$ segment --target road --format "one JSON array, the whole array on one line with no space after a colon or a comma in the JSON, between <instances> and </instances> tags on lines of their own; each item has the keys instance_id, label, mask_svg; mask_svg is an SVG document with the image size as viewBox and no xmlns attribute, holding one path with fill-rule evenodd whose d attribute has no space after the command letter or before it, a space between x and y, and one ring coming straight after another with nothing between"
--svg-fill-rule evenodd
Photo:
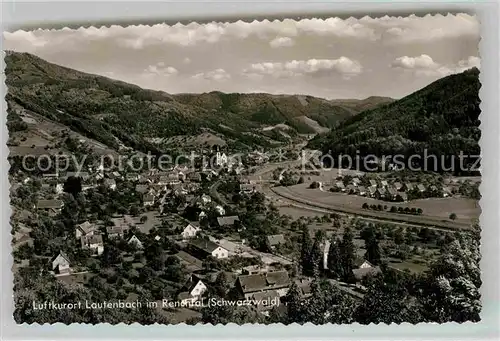
<instances>
[{"instance_id":1,"label":"road","mask_svg":"<svg viewBox=\"0 0 500 341\"><path fill-rule=\"evenodd\" d=\"M218 193L217 189L220 184L221 184L221 180L217 180L215 183L210 186L209 191L210 196L213 198L222 205L227 205L227 201Z\"/></svg>"}]
</instances>

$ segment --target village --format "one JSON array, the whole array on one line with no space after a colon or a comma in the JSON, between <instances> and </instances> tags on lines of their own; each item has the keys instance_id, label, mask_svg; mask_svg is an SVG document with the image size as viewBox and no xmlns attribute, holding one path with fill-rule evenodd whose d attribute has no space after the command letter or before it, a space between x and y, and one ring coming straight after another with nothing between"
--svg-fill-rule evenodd
<instances>
[{"instance_id":1,"label":"village","mask_svg":"<svg viewBox=\"0 0 500 341\"><path fill-rule=\"evenodd\" d=\"M244 165L231 163L225 153L216 152L215 164L219 170L190 170L182 166L163 172L157 169L140 172L105 171L100 167L82 172L67 172L63 174L45 174L40 178L22 175L12 187L13 194L22 192L23 187L35 186L38 190L35 203L14 214L13 219L18 222L13 239L14 249L28 256L15 262L14 269L28 268L33 258L45 260L47 271L64 285L86 285L106 263L109 271L114 268L128 271L123 299L132 300L137 296L133 289L142 269L156 262L165 263L157 266L157 270L171 267L183 270L169 278L172 286L168 291L168 296L186 307L192 306L214 288L224 283L227 296L234 299L269 300L284 297L293 281L305 296L309 293L312 278L299 275L297 271L297 245L278 229L273 227L263 240L255 241L247 237L244 221L257 220L259 224L276 213L262 194L258 192L260 185L241 174L246 174ZM87 210L84 221L76 221L73 233L63 232L61 238L62 247L50 256L45 249L34 253L22 251L39 249L26 222L37 225L36 219L62 219L68 204L68 192L92 200L95 191L110 195L127 196L130 207L119 214L120 208L104 220L91 210ZM356 260L353 272L358 284L353 285L331 280L355 298L363 297L361 281L365 276L379 272L380 268L363 258L361 254ZM326 239L322 244L323 255L322 268L327 268L329 243ZM257 152L246 156L254 164L262 164L262 154ZM235 185L226 196L218 193L225 184ZM225 198L237 197L238 205L228 203ZM268 315L271 306L257 307ZM252 212L248 204L253 201L258 203ZM241 220L238 213L244 213L245 218ZM160 257L160 261L150 257Z\"/></svg>"}]
</instances>

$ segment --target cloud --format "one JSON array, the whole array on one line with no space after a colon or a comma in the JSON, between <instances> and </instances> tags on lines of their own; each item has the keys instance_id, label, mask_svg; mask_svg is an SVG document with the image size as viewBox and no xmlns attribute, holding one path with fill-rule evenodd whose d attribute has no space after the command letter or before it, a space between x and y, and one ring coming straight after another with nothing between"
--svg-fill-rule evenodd
<instances>
[{"instance_id":1,"label":"cloud","mask_svg":"<svg viewBox=\"0 0 500 341\"><path fill-rule=\"evenodd\" d=\"M155 65L150 65L144 70L146 74L146 75L163 76L169 77L170 76L174 76L178 74L179 73L177 69L171 66L165 66L165 62L159 62Z\"/></svg>"},{"instance_id":2,"label":"cloud","mask_svg":"<svg viewBox=\"0 0 500 341\"><path fill-rule=\"evenodd\" d=\"M278 37L274 39L269 43L272 48L285 47L289 47L294 45L294 40L288 37Z\"/></svg>"},{"instance_id":3,"label":"cloud","mask_svg":"<svg viewBox=\"0 0 500 341\"><path fill-rule=\"evenodd\" d=\"M301 76L307 74L315 74L323 72L334 71L347 76L354 76L360 74L362 71L362 67L360 63L345 57L341 57L338 59L321 59L295 60L284 62L264 62L251 64L250 68L243 70L244 75L252 77L256 77L256 75L269 75L275 77L290 77Z\"/></svg>"},{"instance_id":4,"label":"cloud","mask_svg":"<svg viewBox=\"0 0 500 341\"><path fill-rule=\"evenodd\" d=\"M186 64L190 64L191 63L191 59L189 57L185 57L183 60L183 63Z\"/></svg>"},{"instance_id":5,"label":"cloud","mask_svg":"<svg viewBox=\"0 0 500 341\"><path fill-rule=\"evenodd\" d=\"M400 17L373 19L362 18L360 22L364 22L368 25L372 25L382 27L385 31L382 35L382 39L388 43L402 43L406 44L420 42L431 42L446 39L464 37L466 36L479 37L479 22L475 16L471 16L467 14L459 14L455 15L449 14L445 16L438 14L436 15L427 15L423 17L412 15L404 18Z\"/></svg>"},{"instance_id":6,"label":"cloud","mask_svg":"<svg viewBox=\"0 0 500 341\"><path fill-rule=\"evenodd\" d=\"M444 65L437 63L428 55L423 54L415 57L404 56L396 58L390 65L393 69L400 69L406 72L411 72L417 76L438 77L443 77L452 74L462 72L473 67L480 67L480 58L473 56L471 56L464 60L460 60L457 64Z\"/></svg>"},{"instance_id":7,"label":"cloud","mask_svg":"<svg viewBox=\"0 0 500 341\"><path fill-rule=\"evenodd\" d=\"M21 30L11 33L4 33L5 40L10 44L38 47L48 45L63 44L68 42L108 40L123 47L138 50L153 45L172 44L180 46L191 46L201 43L216 43L224 39L245 39L253 36L263 39L279 36L283 38L280 43L290 44L291 38L301 34L367 39L376 39L376 35L373 29L357 21L345 20L338 18L318 19L310 19L294 20L290 19L269 21L269 20L246 22L241 21L233 22L213 22L202 24L194 22L185 25L178 23L174 25L161 24L151 25L130 25L125 27L114 25L107 27L103 26L99 28L94 27L73 29L67 28L60 30L39 30L27 32Z\"/></svg>"},{"instance_id":8,"label":"cloud","mask_svg":"<svg viewBox=\"0 0 500 341\"><path fill-rule=\"evenodd\" d=\"M397 58L393 61L392 66L395 67L399 67L409 69L418 69L416 68L434 69L440 66L433 61L431 57L425 54L420 55L422 56L415 57L411 57L405 56Z\"/></svg>"},{"instance_id":9,"label":"cloud","mask_svg":"<svg viewBox=\"0 0 500 341\"><path fill-rule=\"evenodd\" d=\"M192 78L197 79L204 79L214 81L225 81L230 79L231 77L232 76L223 69L219 68L208 72L198 73L192 76Z\"/></svg>"}]
</instances>

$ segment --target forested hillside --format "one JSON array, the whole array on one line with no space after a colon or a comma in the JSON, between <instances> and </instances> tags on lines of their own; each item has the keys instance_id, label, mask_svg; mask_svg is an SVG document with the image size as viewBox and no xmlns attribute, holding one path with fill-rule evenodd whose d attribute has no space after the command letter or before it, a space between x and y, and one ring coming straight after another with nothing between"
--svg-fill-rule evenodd
<instances>
[{"instance_id":1,"label":"forested hillside","mask_svg":"<svg viewBox=\"0 0 500 341\"><path fill-rule=\"evenodd\" d=\"M417 162L423 162L424 155L446 156L446 162L441 165L441 159L438 160L438 167L434 170L434 162L428 162L429 170L442 171L451 166L451 158L455 155L455 163L459 162L457 158L460 154L478 156L480 152L478 141L480 137L479 121L480 107L479 91L480 87L479 76L479 70L475 68L459 74L447 76L412 94L392 103L370 110L365 111L343 122L326 136L311 141L311 146L319 148L325 153L331 152L332 156L341 154L355 156L357 152L362 156L373 155L378 157L387 156L404 155L406 161L412 155L419 155L423 157L419 160L414 158ZM469 157L466 162L471 166L475 161L476 157Z\"/></svg>"}]
</instances>

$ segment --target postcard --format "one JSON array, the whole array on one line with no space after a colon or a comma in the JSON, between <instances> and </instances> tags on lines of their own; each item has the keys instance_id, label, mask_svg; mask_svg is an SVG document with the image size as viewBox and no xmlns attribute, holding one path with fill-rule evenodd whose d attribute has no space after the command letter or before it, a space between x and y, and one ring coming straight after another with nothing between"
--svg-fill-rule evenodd
<instances>
[{"instance_id":1,"label":"postcard","mask_svg":"<svg viewBox=\"0 0 500 341\"><path fill-rule=\"evenodd\" d=\"M15 316L17 324L87 323L189 324L337 324L478 322L481 313L480 228L480 90L479 20L469 13L399 17L316 18L252 21L88 27L4 32L10 194Z\"/></svg>"}]
</instances>

